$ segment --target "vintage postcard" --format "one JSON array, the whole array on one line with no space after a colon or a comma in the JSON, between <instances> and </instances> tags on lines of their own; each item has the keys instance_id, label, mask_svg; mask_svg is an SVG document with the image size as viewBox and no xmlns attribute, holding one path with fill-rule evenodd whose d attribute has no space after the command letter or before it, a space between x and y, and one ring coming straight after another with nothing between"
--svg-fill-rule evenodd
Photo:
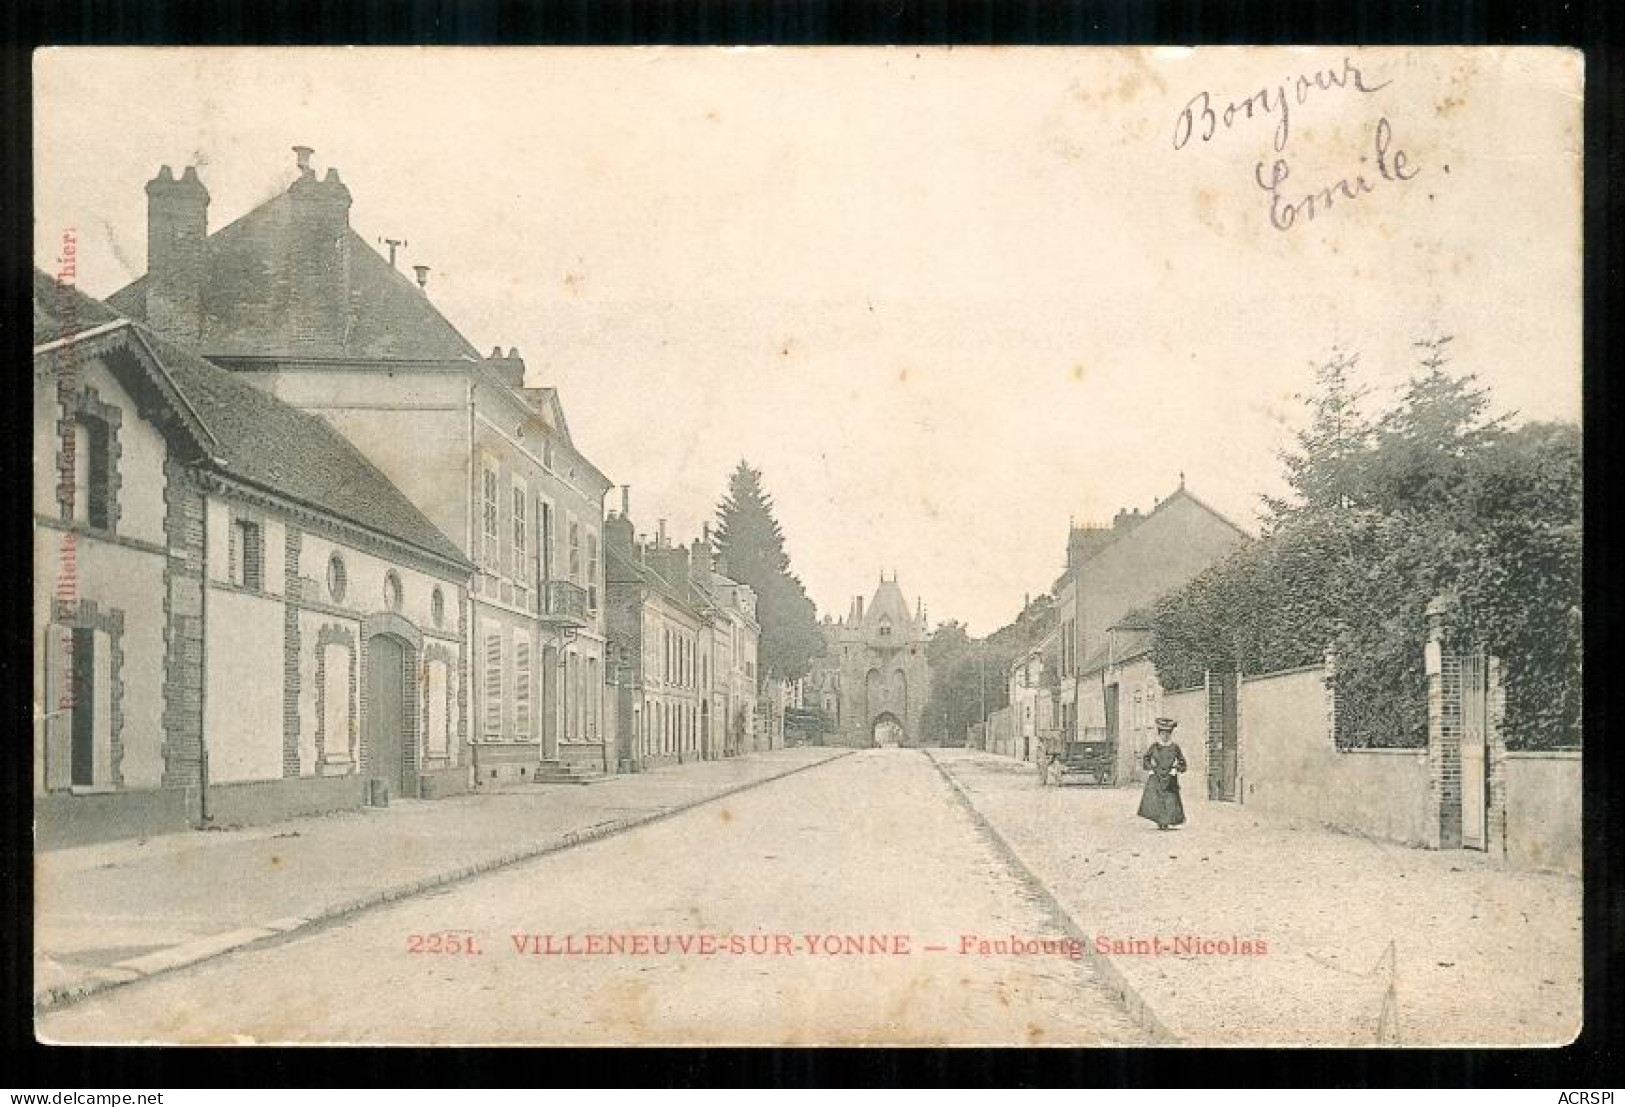
<instances>
[{"instance_id":1,"label":"vintage postcard","mask_svg":"<svg viewBox=\"0 0 1625 1107\"><path fill-rule=\"evenodd\" d=\"M46 49L36 53L33 378L35 1031L50 1044L1553 1046L1581 1031L1581 54L1541 48L907 48L843 49Z\"/></svg>"}]
</instances>

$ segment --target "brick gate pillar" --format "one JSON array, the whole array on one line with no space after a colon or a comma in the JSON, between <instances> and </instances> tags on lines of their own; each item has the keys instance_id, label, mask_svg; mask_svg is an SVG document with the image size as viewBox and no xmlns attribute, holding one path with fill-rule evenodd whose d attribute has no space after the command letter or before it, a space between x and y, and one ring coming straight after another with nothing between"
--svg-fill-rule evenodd
<instances>
[{"instance_id":1,"label":"brick gate pillar","mask_svg":"<svg viewBox=\"0 0 1625 1107\"><path fill-rule=\"evenodd\" d=\"M1426 608L1427 634L1424 655L1427 689L1427 724L1428 808L1425 845L1433 849L1460 848L1462 818L1461 773L1462 703L1461 661L1454 642L1459 601L1451 594L1437 596Z\"/></svg>"}]
</instances>

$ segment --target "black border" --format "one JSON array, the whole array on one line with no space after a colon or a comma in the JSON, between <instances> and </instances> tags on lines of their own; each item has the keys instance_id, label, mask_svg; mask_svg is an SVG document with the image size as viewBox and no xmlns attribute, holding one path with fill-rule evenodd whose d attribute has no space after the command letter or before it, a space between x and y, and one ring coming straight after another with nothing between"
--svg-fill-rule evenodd
<instances>
[{"instance_id":1,"label":"black border","mask_svg":"<svg viewBox=\"0 0 1625 1107\"><path fill-rule=\"evenodd\" d=\"M585 1050L581 1051L321 1049L97 1049L41 1047L33 1042L31 992L30 746L24 742L32 699L26 614L5 626L0 671L11 686L6 704L4 892L5 1085L29 1089L356 1086L840 1086L1290 1086L1601 1087L1620 1080L1619 1022L1607 998L1618 991L1625 930L1620 862L1606 833L1618 820L1619 745L1609 727L1606 666L1618 655L1614 621L1620 609L1616 516L1605 509L1620 435L1609 434L1622 410L1619 386L1604 372L1622 284L1619 221L1607 187L1621 169L1620 20L1602 3L1526 0L1504 3L1373 2L1336 4L1307 0L926 3L910 0L827 3L747 3L473 0L216 0L184 3L161 0L14 0L0 16L0 139L0 229L8 260L2 278L7 324L20 321L30 296L32 186L30 52L37 45L742 44L830 45L895 44L1498 44L1565 45L1585 50L1586 76L1584 427L1587 452L1585 858L1586 964L1585 1027L1577 1044L1557 1050L722 1050ZM0 487L13 505L29 499L31 455L28 406L15 394L1 409ZM27 330L0 323L13 375L30 361ZM13 566L32 556L18 509L4 535ZM12 571L13 613L30 611L30 580Z\"/></svg>"}]
</instances>

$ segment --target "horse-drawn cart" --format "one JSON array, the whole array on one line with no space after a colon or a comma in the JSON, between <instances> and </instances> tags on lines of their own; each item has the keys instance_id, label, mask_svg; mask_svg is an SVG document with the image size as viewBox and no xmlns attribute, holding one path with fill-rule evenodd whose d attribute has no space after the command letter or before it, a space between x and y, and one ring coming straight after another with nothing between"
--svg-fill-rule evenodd
<instances>
[{"instance_id":1,"label":"horse-drawn cart","mask_svg":"<svg viewBox=\"0 0 1625 1107\"><path fill-rule=\"evenodd\" d=\"M1057 734L1043 736L1039 767L1041 785L1088 784L1106 786L1116 785L1117 745L1102 731L1096 734L1091 727L1081 740L1068 740Z\"/></svg>"}]
</instances>

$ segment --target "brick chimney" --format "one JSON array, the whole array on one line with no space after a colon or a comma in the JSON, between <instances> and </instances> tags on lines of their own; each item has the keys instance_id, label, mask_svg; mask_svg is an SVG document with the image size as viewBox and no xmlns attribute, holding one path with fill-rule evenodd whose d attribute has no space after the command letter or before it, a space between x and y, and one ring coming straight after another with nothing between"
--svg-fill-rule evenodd
<instances>
[{"instance_id":1,"label":"brick chimney","mask_svg":"<svg viewBox=\"0 0 1625 1107\"><path fill-rule=\"evenodd\" d=\"M485 360L487 367L494 371L503 382L514 389L524 388L525 365L516 347L510 347L505 355L500 346L494 346L491 353Z\"/></svg>"},{"instance_id":2,"label":"brick chimney","mask_svg":"<svg viewBox=\"0 0 1625 1107\"><path fill-rule=\"evenodd\" d=\"M619 514L613 513L605 520L604 526L605 544L628 556L632 556L634 544L634 528L629 515L629 486L623 485L621 489L621 506Z\"/></svg>"},{"instance_id":3,"label":"brick chimney","mask_svg":"<svg viewBox=\"0 0 1625 1107\"><path fill-rule=\"evenodd\" d=\"M343 353L353 321L350 300L350 236L349 213L353 197L332 166L320 180L310 165L310 147L293 147L298 158L299 176L288 189L291 217L287 278L290 282L289 313L290 343L293 348L315 354Z\"/></svg>"},{"instance_id":4,"label":"brick chimney","mask_svg":"<svg viewBox=\"0 0 1625 1107\"><path fill-rule=\"evenodd\" d=\"M148 322L155 330L179 342L195 346L202 340L202 292L204 280L207 213L210 197L193 166L187 166L178 181L167 163L145 187L148 198L148 281L146 293Z\"/></svg>"},{"instance_id":5,"label":"brick chimney","mask_svg":"<svg viewBox=\"0 0 1625 1107\"><path fill-rule=\"evenodd\" d=\"M709 521L703 527L702 537L695 539L692 545L692 557L691 562L694 579L705 586L709 585L714 566L714 551L712 546Z\"/></svg>"}]
</instances>

